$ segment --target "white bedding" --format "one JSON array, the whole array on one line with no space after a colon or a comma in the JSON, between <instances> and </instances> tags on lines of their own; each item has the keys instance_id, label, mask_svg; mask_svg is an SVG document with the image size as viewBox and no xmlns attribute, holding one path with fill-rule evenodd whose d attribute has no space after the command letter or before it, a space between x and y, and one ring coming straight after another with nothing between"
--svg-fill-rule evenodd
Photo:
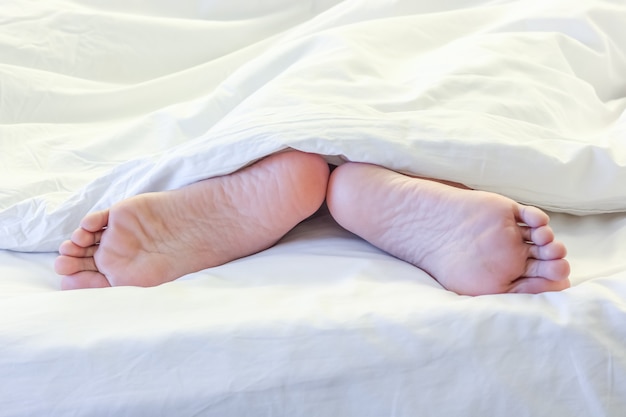
<instances>
[{"instance_id":1,"label":"white bedding","mask_svg":"<svg viewBox=\"0 0 626 417\"><path fill-rule=\"evenodd\" d=\"M277 0L249 8L234 2L187 2L175 14L167 5L86 2L4 3L0 44L2 168L1 183L0 248L31 251L54 251L84 213L141 192L174 188L196 180L229 172L265 155L287 147L358 161L374 162L402 171L458 181L476 187L504 193L518 200L556 210L580 213L626 210L626 78L626 31L622 30L626 12L620 1L453 1L436 7L413 1L282 2Z\"/></svg>"},{"instance_id":2,"label":"white bedding","mask_svg":"<svg viewBox=\"0 0 626 417\"><path fill-rule=\"evenodd\" d=\"M473 416L500 415L523 416L621 416L626 408L626 357L624 352L626 304L626 215L573 216L554 214L555 227L570 248L574 288L557 294L462 297L445 291L420 270L380 252L323 217L302 224L274 248L227 265L194 274L172 283L149 289L123 287L101 290L58 292L59 280L51 270L54 254L23 254L0 251L0 399L2 416L200 416Z\"/></svg>"},{"instance_id":3,"label":"white bedding","mask_svg":"<svg viewBox=\"0 0 626 417\"><path fill-rule=\"evenodd\" d=\"M452 0L444 2L373 0L337 1L61 1L33 2L6 0L0 4L0 360L0 416L244 415L397 416L434 415L620 416L626 406L626 32L626 5L620 0L518 1ZM327 215L306 221L270 250L151 289L123 288L61 292L51 265L55 256L54 252L84 214L141 192L176 188L203 178L228 173L267 155L289 147L322 154L333 164L348 160L377 163L404 172L457 181L550 209L557 234L568 246L573 288L556 294L461 297L444 290L422 271L379 251L341 229Z\"/></svg>"}]
</instances>

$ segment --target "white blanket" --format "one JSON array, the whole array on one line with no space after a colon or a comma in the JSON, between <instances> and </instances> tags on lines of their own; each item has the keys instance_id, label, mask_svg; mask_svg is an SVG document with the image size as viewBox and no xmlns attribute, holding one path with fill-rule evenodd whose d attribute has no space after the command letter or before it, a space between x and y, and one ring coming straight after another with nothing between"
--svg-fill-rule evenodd
<instances>
[{"instance_id":1,"label":"white blanket","mask_svg":"<svg viewBox=\"0 0 626 417\"><path fill-rule=\"evenodd\" d=\"M0 248L24 251L52 251L69 235L82 215L138 193L176 188L204 178L228 173L271 153L289 147L325 155L333 164L346 160L373 162L404 172L457 181L550 209L576 213L626 211L626 29L626 4L620 0L530 0L524 1L462 0L430 2L408 0L302 1L275 0L263 2L233 1L128 2L70 1L29 2L6 0L0 4L0 238Z\"/></svg>"}]
</instances>

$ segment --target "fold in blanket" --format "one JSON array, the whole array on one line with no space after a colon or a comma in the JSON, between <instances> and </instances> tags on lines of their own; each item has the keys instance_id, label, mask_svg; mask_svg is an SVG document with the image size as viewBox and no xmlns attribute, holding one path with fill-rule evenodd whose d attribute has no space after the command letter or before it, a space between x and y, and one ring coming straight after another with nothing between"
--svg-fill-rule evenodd
<instances>
[{"instance_id":1,"label":"fold in blanket","mask_svg":"<svg viewBox=\"0 0 626 417\"><path fill-rule=\"evenodd\" d=\"M577 214L626 211L626 30L626 3L606 0L559 1L455 1L438 4L409 1L262 2L252 6L238 2L178 2L174 5L110 2L105 6L76 1L24 2L9 0L0 5L0 229L0 248L24 251L53 251L71 233L83 215L139 193L177 188L195 181L232 172L267 155L289 147L324 155L333 163L349 160L380 164L398 171L456 181L549 209Z\"/></svg>"}]
</instances>

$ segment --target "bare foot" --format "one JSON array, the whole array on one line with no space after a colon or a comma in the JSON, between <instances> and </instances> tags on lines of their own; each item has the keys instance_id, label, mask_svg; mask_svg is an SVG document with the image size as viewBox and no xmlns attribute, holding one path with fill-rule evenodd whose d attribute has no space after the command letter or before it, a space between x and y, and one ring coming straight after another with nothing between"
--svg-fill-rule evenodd
<instances>
[{"instance_id":1,"label":"bare foot","mask_svg":"<svg viewBox=\"0 0 626 417\"><path fill-rule=\"evenodd\" d=\"M142 194L116 204L109 209L87 215L70 239L59 247L60 254L55 263L56 272L65 276L61 284L64 289L114 286L118 285L155 286L178 278L186 274L221 264L259 251L271 246L298 223L315 212L323 202L328 178L328 165L320 156L293 151L270 156L233 174L201 181L175 191Z\"/></svg>"},{"instance_id":2,"label":"bare foot","mask_svg":"<svg viewBox=\"0 0 626 417\"><path fill-rule=\"evenodd\" d=\"M436 181L410 177L374 165L349 163L335 169L329 182L327 202L332 215L340 225L385 251L426 271L447 289L465 295L476 295L512 292L533 293L562 290L569 287L569 264L564 258L567 250L563 244L554 240L554 233L548 225L549 216L537 208L522 205L497 194L453 187Z\"/></svg>"}]
</instances>

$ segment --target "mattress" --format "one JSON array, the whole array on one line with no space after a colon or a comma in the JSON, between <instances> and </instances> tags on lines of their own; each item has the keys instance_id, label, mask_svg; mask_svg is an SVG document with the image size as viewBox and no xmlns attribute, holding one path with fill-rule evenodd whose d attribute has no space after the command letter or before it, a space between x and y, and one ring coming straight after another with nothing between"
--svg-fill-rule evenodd
<instances>
[{"instance_id":1,"label":"mattress","mask_svg":"<svg viewBox=\"0 0 626 417\"><path fill-rule=\"evenodd\" d=\"M626 407L626 78L626 8L620 0L540 1L457 0L435 3L396 0L224 2L212 1L52 1L41 3L7 0L0 8L0 416L105 416L170 415L181 416L457 416L513 415L518 416L621 416ZM467 297L447 291L423 271L381 251L340 227L325 210L303 222L268 250L152 288L124 287L63 291L52 267L59 243L68 238L82 216L142 192L171 190L205 178L231 173L266 156L289 148L320 154L332 165L352 161L378 164L400 172L449 180L497 193L548 210L557 237L567 245L572 287L562 292Z\"/></svg>"}]
</instances>

